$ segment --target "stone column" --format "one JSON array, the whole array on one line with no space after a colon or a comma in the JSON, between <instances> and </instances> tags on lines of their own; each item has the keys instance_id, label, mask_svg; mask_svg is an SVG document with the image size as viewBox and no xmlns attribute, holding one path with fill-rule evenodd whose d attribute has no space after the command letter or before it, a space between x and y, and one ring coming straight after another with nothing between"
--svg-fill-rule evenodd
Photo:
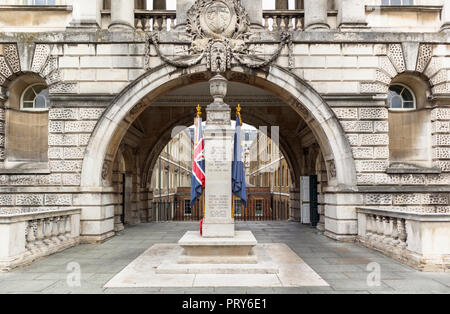
<instances>
[{"instance_id":1,"label":"stone column","mask_svg":"<svg viewBox=\"0 0 450 314\"><path fill-rule=\"evenodd\" d=\"M328 22L327 10L328 8L328 0L304 0L305 18L305 30L326 30L330 29Z\"/></svg>"},{"instance_id":2,"label":"stone column","mask_svg":"<svg viewBox=\"0 0 450 314\"><path fill-rule=\"evenodd\" d=\"M275 9L278 10L287 10L289 9L288 2L290 1L286 0L275 0Z\"/></svg>"},{"instance_id":3,"label":"stone column","mask_svg":"<svg viewBox=\"0 0 450 314\"><path fill-rule=\"evenodd\" d=\"M72 20L69 25L69 28L100 28L101 24L101 10L103 6L103 0L78 0L73 2Z\"/></svg>"},{"instance_id":4,"label":"stone column","mask_svg":"<svg viewBox=\"0 0 450 314\"><path fill-rule=\"evenodd\" d=\"M338 27L342 30L353 30L357 29L366 28L367 26L365 11L365 2L360 0L339 0L338 3Z\"/></svg>"},{"instance_id":5,"label":"stone column","mask_svg":"<svg viewBox=\"0 0 450 314\"><path fill-rule=\"evenodd\" d=\"M195 0L177 0L176 13L176 30L181 32L185 31L187 22L187 13L191 7L192 7L195 2Z\"/></svg>"},{"instance_id":6,"label":"stone column","mask_svg":"<svg viewBox=\"0 0 450 314\"><path fill-rule=\"evenodd\" d=\"M262 0L241 0L242 5L248 13L252 29L261 29L263 28L262 23L263 17Z\"/></svg>"},{"instance_id":7,"label":"stone column","mask_svg":"<svg viewBox=\"0 0 450 314\"><path fill-rule=\"evenodd\" d=\"M443 5L442 18L442 24L441 31L445 31L450 32L450 2L447 0L445 0Z\"/></svg>"},{"instance_id":8,"label":"stone column","mask_svg":"<svg viewBox=\"0 0 450 314\"><path fill-rule=\"evenodd\" d=\"M227 86L228 82L223 76L217 75L210 80L210 84L211 94L214 98L214 102L207 107L207 119L205 133L206 186L205 191L205 216L203 224L203 235L205 238L226 237L235 237L234 220L232 217L232 188L231 184L232 174L232 168L233 138L234 132L231 126L230 111L230 107L222 101L227 93Z\"/></svg>"},{"instance_id":9,"label":"stone column","mask_svg":"<svg viewBox=\"0 0 450 314\"><path fill-rule=\"evenodd\" d=\"M109 27L109 31L118 31L129 30L134 29L135 22L134 7L134 1L111 0L111 21Z\"/></svg>"}]
</instances>

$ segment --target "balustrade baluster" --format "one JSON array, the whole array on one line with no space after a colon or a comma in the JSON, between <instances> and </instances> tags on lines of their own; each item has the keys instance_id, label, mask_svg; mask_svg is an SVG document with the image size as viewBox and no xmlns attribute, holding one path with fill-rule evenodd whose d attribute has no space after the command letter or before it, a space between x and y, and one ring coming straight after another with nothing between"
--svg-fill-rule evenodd
<instances>
[{"instance_id":1,"label":"balustrade baluster","mask_svg":"<svg viewBox=\"0 0 450 314\"><path fill-rule=\"evenodd\" d=\"M72 225L72 216L67 216L65 222L66 225L65 226L66 238L68 239L72 238L71 233L72 229L71 231Z\"/></svg>"},{"instance_id":2,"label":"balustrade baluster","mask_svg":"<svg viewBox=\"0 0 450 314\"><path fill-rule=\"evenodd\" d=\"M266 15L264 18L264 27L267 31L269 28L269 17Z\"/></svg>"},{"instance_id":3,"label":"balustrade baluster","mask_svg":"<svg viewBox=\"0 0 450 314\"><path fill-rule=\"evenodd\" d=\"M59 228L58 233L58 239L62 242L63 242L68 239L65 236L65 217L67 216L61 216L60 218L59 216L58 225Z\"/></svg>"},{"instance_id":4,"label":"balustrade baluster","mask_svg":"<svg viewBox=\"0 0 450 314\"><path fill-rule=\"evenodd\" d=\"M279 29L282 30L286 30L286 28L285 17L283 16L281 16L280 19Z\"/></svg>"},{"instance_id":5,"label":"balustrade baluster","mask_svg":"<svg viewBox=\"0 0 450 314\"><path fill-rule=\"evenodd\" d=\"M159 18L155 16L153 19L153 31L158 31L160 30L159 25Z\"/></svg>"},{"instance_id":6,"label":"balustrade baluster","mask_svg":"<svg viewBox=\"0 0 450 314\"><path fill-rule=\"evenodd\" d=\"M150 18L145 17L145 18L142 19L143 26L143 30L146 32L150 31Z\"/></svg>"},{"instance_id":7,"label":"balustrade baluster","mask_svg":"<svg viewBox=\"0 0 450 314\"><path fill-rule=\"evenodd\" d=\"M391 242L391 235L392 233L390 229L390 224L391 218L389 217L383 217L383 222L384 238L383 243L388 244Z\"/></svg>"},{"instance_id":8,"label":"balustrade baluster","mask_svg":"<svg viewBox=\"0 0 450 314\"><path fill-rule=\"evenodd\" d=\"M295 29L299 31L302 30L303 26L302 25L302 20L298 15L295 19L296 21L296 25Z\"/></svg>"},{"instance_id":9,"label":"balustrade baluster","mask_svg":"<svg viewBox=\"0 0 450 314\"><path fill-rule=\"evenodd\" d=\"M51 237L51 222L49 218L46 218L44 221L44 239L44 243L48 246L50 246L52 244Z\"/></svg>"},{"instance_id":10,"label":"balustrade baluster","mask_svg":"<svg viewBox=\"0 0 450 314\"><path fill-rule=\"evenodd\" d=\"M56 244L59 244L60 242L60 241L57 236L58 236L58 217L55 217L51 218L52 223L51 232L51 241Z\"/></svg>"},{"instance_id":11,"label":"balustrade baluster","mask_svg":"<svg viewBox=\"0 0 450 314\"><path fill-rule=\"evenodd\" d=\"M32 252L36 250L35 239L36 241L34 226L33 228L34 222L35 221L28 221L27 224L27 229L26 248L31 252Z\"/></svg>"},{"instance_id":12,"label":"balustrade baluster","mask_svg":"<svg viewBox=\"0 0 450 314\"><path fill-rule=\"evenodd\" d=\"M162 18L162 31L167 31L167 17L163 15Z\"/></svg>"},{"instance_id":13,"label":"balustrade baluster","mask_svg":"<svg viewBox=\"0 0 450 314\"><path fill-rule=\"evenodd\" d=\"M392 232L391 237L392 239L391 244L394 246L396 246L400 243L399 239L398 226L398 219L394 218L391 219L392 223Z\"/></svg>"},{"instance_id":14,"label":"balustrade baluster","mask_svg":"<svg viewBox=\"0 0 450 314\"><path fill-rule=\"evenodd\" d=\"M365 229L366 234L366 238L369 239L371 238L373 234L372 223L372 215L368 215L367 213L366 218L366 231Z\"/></svg>"},{"instance_id":15,"label":"balustrade baluster","mask_svg":"<svg viewBox=\"0 0 450 314\"><path fill-rule=\"evenodd\" d=\"M382 241L383 237L382 220L381 216L376 215L375 217L376 225L376 235L375 239L377 242Z\"/></svg>"},{"instance_id":16,"label":"balustrade baluster","mask_svg":"<svg viewBox=\"0 0 450 314\"><path fill-rule=\"evenodd\" d=\"M399 247L402 249L406 248L407 244L406 242L407 238L406 227L406 223L404 219L397 219L398 227L399 241L400 239Z\"/></svg>"},{"instance_id":17,"label":"balustrade baluster","mask_svg":"<svg viewBox=\"0 0 450 314\"><path fill-rule=\"evenodd\" d=\"M137 19L136 17L135 27L137 31L143 31L143 27L141 18L139 16Z\"/></svg>"},{"instance_id":18,"label":"balustrade baluster","mask_svg":"<svg viewBox=\"0 0 450 314\"><path fill-rule=\"evenodd\" d=\"M288 16L288 20L287 27L288 30L292 30L294 29L293 24L293 16Z\"/></svg>"},{"instance_id":19,"label":"balustrade baluster","mask_svg":"<svg viewBox=\"0 0 450 314\"><path fill-rule=\"evenodd\" d=\"M276 31L277 30L279 29L278 24L278 18L275 14L275 16L273 16L273 21L272 30Z\"/></svg>"},{"instance_id":20,"label":"balustrade baluster","mask_svg":"<svg viewBox=\"0 0 450 314\"><path fill-rule=\"evenodd\" d=\"M44 237L44 221L43 219L39 219L37 222L36 239L36 244L37 248L41 249L46 246L45 245L43 241Z\"/></svg>"}]
</instances>

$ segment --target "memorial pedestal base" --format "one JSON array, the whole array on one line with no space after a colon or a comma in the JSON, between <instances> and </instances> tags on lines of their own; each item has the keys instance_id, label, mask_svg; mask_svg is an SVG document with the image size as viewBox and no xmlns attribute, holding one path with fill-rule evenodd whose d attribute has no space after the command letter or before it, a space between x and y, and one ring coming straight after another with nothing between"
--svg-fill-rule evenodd
<instances>
[{"instance_id":1,"label":"memorial pedestal base","mask_svg":"<svg viewBox=\"0 0 450 314\"><path fill-rule=\"evenodd\" d=\"M254 254L253 249L257 244L256 238L254 236L251 231L236 231L234 237L218 237L214 238L208 237L202 237L198 232L190 231L183 236L177 244L184 249L184 253L179 257L178 262L180 264L257 264L257 256Z\"/></svg>"}]
</instances>

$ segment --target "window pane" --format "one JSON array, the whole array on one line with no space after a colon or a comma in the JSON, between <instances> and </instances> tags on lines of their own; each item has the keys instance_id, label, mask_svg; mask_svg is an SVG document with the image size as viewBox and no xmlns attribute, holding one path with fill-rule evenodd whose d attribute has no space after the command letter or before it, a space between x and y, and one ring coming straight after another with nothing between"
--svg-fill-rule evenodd
<instances>
[{"instance_id":1,"label":"window pane","mask_svg":"<svg viewBox=\"0 0 450 314\"><path fill-rule=\"evenodd\" d=\"M23 102L23 108L26 109L32 109L33 107L33 102Z\"/></svg>"},{"instance_id":2,"label":"window pane","mask_svg":"<svg viewBox=\"0 0 450 314\"><path fill-rule=\"evenodd\" d=\"M406 89L405 88L402 94L404 100L407 101L413 101L413 97L410 91Z\"/></svg>"},{"instance_id":3,"label":"window pane","mask_svg":"<svg viewBox=\"0 0 450 314\"><path fill-rule=\"evenodd\" d=\"M263 214L263 204L262 200L256 200L255 212L256 216L262 216Z\"/></svg>"},{"instance_id":4,"label":"window pane","mask_svg":"<svg viewBox=\"0 0 450 314\"><path fill-rule=\"evenodd\" d=\"M26 102L31 101L32 103L35 97L35 94L33 90L34 89L29 88L25 93L23 97L23 101Z\"/></svg>"},{"instance_id":5,"label":"window pane","mask_svg":"<svg viewBox=\"0 0 450 314\"><path fill-rule=\"evenodd\" d=\"M242 208L241 201L239 200L235 200L234 205L235 203L235 216L241 216L242 212Z\"/></svg>"},{"instance_id":6,"label":"window pane","mask_svg":"<svg viewBox=\"0 0 450 314\"><path fill-rule=\"evenodd\" d=\"M414 109L414 102L404 102L404 106L402 106L406 109Z\"/></svg>"},{"instance_id":7,"label":"window pane","mask_svg":"<svg viewBox=\"0 0 450 314\"><path fill-rule=\"evenodd\" d=\"M391 5L401 5L401 0L391 0Z\"/></svg>"},{"instance_id":8,"label":"window pane","mask_svg":"<svg viewBox=\"0 0 450 314\"><path fill-rule=\"evenodd\" d=\"M403 105L402 107L403 102L402 98L400 96L396 96L392 98L391 107L391 108L400 109L403 107Z\"/></svg>"},{"instance_id":9,"label":"window pane","mask_svg":"<svg viewBox=\"0 0 450 314\"><path fill-rule=\"evenodd\" d=\"M393 97L395 95L401 95L402 90L403 92L404 87L399 85L393 85L390 87L390 91L393 93Z\"/></svg>"},{"instance_id":10,"label":"window pane","mask_svg":"<svg viewBox=\"0 0 450 314\"><path fill-rule=\"evenodd\" d=\"M45 109L47 107L46 102L46 100L44 96L39 95L35 98L35 102L34 102L36 110L37 109Z\"/></svg>"},{"instance_id":11,"label":"window pane","mask_svg":"<svg viewBox=\"0 0 450 314\"><path fill-rule=\"evenodd\" d=\"M185 211L185 215L190 215L192 214L192 210L191 207L190 202L189 200L185 200L185 208L184 206Z\"/></svg>"}]
</instances>

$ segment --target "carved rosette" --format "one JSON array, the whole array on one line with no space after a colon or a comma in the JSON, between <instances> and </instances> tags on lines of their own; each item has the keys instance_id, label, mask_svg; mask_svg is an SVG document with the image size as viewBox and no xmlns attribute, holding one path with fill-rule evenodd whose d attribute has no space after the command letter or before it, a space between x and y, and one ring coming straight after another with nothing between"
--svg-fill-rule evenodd
<instances>
[{"instance_id":1,"label":"carved rosette","mask_svg":"<svg viewBox=\"0 0 450 314\"><path fill-rule=\"evenodd\" d=\"M266 59L262 59L255 54L251 54L249 49L250 43L249 38L251 34L249 17L244 7L241 5L240 0L197 0L188 12L188 18L186 31L191 43L187 54L174 59L164 55L161 51L159 44L159 36L160 32L155 32L149 35L148 46L153 43L158 54L164 62L177 67L186 68L199 63L205 58L208 69L212 72L219 73L225 72L231 68L231 64L233 60L240 64L252 68L259 68L267 66L278 58L284 45L290 44L290 34L282 31L279 46L270 58Z\"/></svg>"}]
</instances>

